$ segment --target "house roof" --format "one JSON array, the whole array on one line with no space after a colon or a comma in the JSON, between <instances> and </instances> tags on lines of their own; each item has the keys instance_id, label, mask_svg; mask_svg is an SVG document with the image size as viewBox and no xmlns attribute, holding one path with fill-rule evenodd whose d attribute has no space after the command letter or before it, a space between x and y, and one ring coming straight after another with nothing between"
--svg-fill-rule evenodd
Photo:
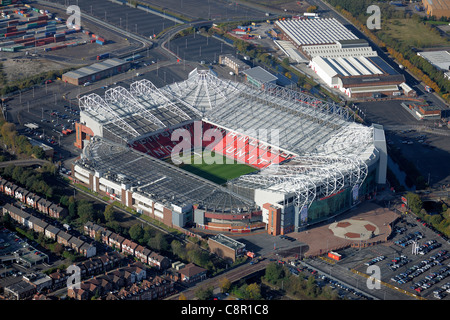
<instances>
[{"instance_id":1,"label":"house roof","mask_svg":"<svg viewBox=\"0 0 450 320\"><path fill-rule=\"evenodd\" d=\"M93 247L94 247L94 246L88 243L84 242L81 246L80 249L86 251Z\"/></svg>"},{"instance_id":2,"label":"house roof","mask_svg":"<svg viewBox=\"0 0 450 320\"><path fill-rule=\"evenodd\" d=\"M64 231L61 230L58 234L57 236L60 237L65 240L68 241L72 236Z\"/></svg>"},{"instance_id":3,"label":"house roof","mask_svg":"<svg viewBox=\"0 0 450 320\"><path fill-rule=\"evenodd\" d=\"M49 201L43 198L42 198L37 202L41 205L43 205L49 207L52 205L52 202Z\"/></svg>"},{"instance_id":4,"label":"house roof","mask_svg":"<svg viewBox=\"0 0 450 320\"><path fill-rule=\"evenodd\" d=\"M52 204L50 207L50 209L56 211L56 212L60 212L64 210L65 209L60 206L56 204Z\"/></svg>"},{"instance_id":5,"label":"house roof","mask_svg":"<svg viewBox=\"0 0 450 320\"><path fill-rule=\"evenodd\" d=\"M80 248L84 242L80 239L74 236L75 237L70 238L70 243L75 245L78 248Z\"/></svg>"},{"instance_id":6,"label":"house roof","mask_svg":"<svg viewBox=\"0 0 450 320\"><path fill-rule=\"evenodd\" d=\"M59 231L60 231L62 230L57 227L49 224L45 229L47 229L45 230L56 235L56 233L57 235Z\"/></svg>"},{"instance_id":7,"label":"house roof","mask_svg":"<svg viewBox=\"0 0 450 320\"><path fill-rule=\"evenodd\" d=\"M121 243L125 240L125 238L116 233L112 233L110 236L110 240L111 240Z\"/></svg>"},{"instance_id":8,"label":"house roof","mask_svg":"<svg viewBox=\"0 0 450 320\"><path fill-rule=\"evenodd\" d=\"M44 229L49 225L48 223L36 217L32 216L29 219L32 223L38 226L43 228Z\"/></svg>"},{"instance_id":9,"label":"house roof","mask_svg":"<svg viewBox=\"0 0 450 320\"><path fill-rule=\"evenodd\" d=\"M26 198L33 199L35 201L40 199L40 195L39 197L37 194L30 192L26 195Z\"/></svg>"},{"instance_id":10,"label":"house roof","mask_svg":"<svg viewBox=\"0 0 450 320\"><path fill-rule=\"evenodd\" d=\"M179 270L179 274L180 273L187 277L192 277L198 274L202 273L206 271L207 270L203 268L196 265L192 263L189 263L183 268Z\"/></svg>"},{"instance_id":11,"label":"house roof","mask_svg":"<svg viewBox=\"0 0 450 320\"><path fill-rule=\"evenodd\" d=\"M19 208L18 208L11 204L8 203L4 205L4 208L10 212L21 217L26 219L30 217L31 215L24 211Z\"/></svg>"}]
</instances>

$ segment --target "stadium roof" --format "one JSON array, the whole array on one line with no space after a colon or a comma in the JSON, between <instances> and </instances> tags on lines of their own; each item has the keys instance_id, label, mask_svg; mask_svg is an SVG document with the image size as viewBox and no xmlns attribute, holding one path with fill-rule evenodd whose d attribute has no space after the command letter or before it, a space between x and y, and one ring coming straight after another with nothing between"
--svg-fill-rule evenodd
<instances>
[{"instance_id":1,"label":"stadium roof","mask_svg":"<svg viewBox=\"0 0 450 320\"><path fill-rule=\"evenodd\" d=\"M132 187L134 191L148 196L152 199L164 203L171 203L183 207L189 204L198 204L200 209L215 212L228 213L232 214L255 210L254 202L244 198L223 187L188 172L170 164L129 148L99 137L94 137L84 150L82 159L75 163L90 170L101 172L106 179Z\"/></svg>"},{"instance_id":2,"label":"stadium roof","mask_svg":"<svg viewBox=\"0 0 450 320\"><path fill-rule=\"evenodd\" d=\"M242 83L220 79L208 70L193 70L187 80L157 88L148 80L142 80L132 83L129 91L121 87L112 88L106 91L105 99L93 94L80 98L80 107L84 113L102 122L103 126L127 142L138 140L151 131L163 131L167 128L200 119L235 133L252 138L294 156L290 163L280 165L281 170L275 172L271 166L268 171L246 175L236 179L233 183L287 193L295 193L298 205L309 204L318 194L323 195L350 186L358 185L364 181L368 164L378 156L373 141L374 128L356 124L347 110L305 94L274 85L269 85L261 89ZM137 181L136 187L142 191L166 200L184 203L199 202L218 211L225 211L229 208L251 207L253 202L225 190L221 187L149 156L104 139L96 138L86 147L85 154L89 165L100 171L124 175L131 181Z\"/></svg>"},{"instance_id":3,"label":"stadium roof","mask_svg":"<svg viewBox=\"0 0 450 320\"><path fill-rule=\"evenodd\" d=\"M279 134L276 147L284 151L299 154L313 151L316 146L327 141L334 132L348 125L353 120L347 110L333 103L329 103L308 95L271 84L262 90L244 83L220 79L208 70L193 70L187 80L158 88L147 80L140 80L132 83L129 90L122 87L116 87L106 90L104 98L94 93L80 98L80 108L82 112L82 119L86 116L101 123L105 131L109 133L106 137L114 135L126 142L131 142L150 132L159 132L177 124L202 120L235 132L245 131L257 133L263 130L273 131L278 130ZM262 137L251 137L270 143Z\"/></svg>"}]
</instances>

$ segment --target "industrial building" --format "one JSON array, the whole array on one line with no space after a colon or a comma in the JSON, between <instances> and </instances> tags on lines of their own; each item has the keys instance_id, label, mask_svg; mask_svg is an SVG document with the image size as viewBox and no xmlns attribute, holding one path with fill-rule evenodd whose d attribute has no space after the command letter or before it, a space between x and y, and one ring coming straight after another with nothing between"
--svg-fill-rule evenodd
<instances>
[{"instance_id":1,"label":"industrial building","mask_svg":"<svg viewBox=\"0 0 450 320\"><path fill-rule=\"evenodd\" d=\"M317 56L312 59L310 66L311 68L329 87L338 89L350 98L372 97L378 97L382 95L392 96L401 94L399 85L405 82L405 77L397 72L382 59L377 56L368 57L360 56L355 56L332 58Z\"/></svg>"},{"instance_id":2,"label":"industrial building","mask_svg":"<svg viewBox=\"0 0 450 320\"><path fill-rule=\"evenodd\" d=\"M263 88L267 85L271 84L275 84L278 79L276 76L259 66L243 71L243 73L245 76L247 82L259 88Z\"/></svg>"},{"instance_id":3,"label":"industrial building","mask_svg":"<svg viewBox=\"0 0 450 320\"><path fill-rule=\"evenodd\" d=\"M358 38L344 26L334 18L319 18L315 19L296 19L280 20L276 22L276 26L283 32L282 40L289 40L298 48L308 45L333 44L341 40L357 40Z\"/></svg>"},{"instance_id":4,"label":"industrial building","mask_svg":"<svg viewBox=\"0 0 450 320\"><path fill-rule=\"evenodd\" d=\"M379 55L371 48L366 40L340 40L335 43L331 44L317 45L309 45L300 47L300 52L304 53L307 57L311 59L315 57L320 56L326 58L334 58L345 57L360 56L371 57Z\"/></svg>"},{"instance_id":5,"label":"industrial building","mask_svg":"<svg viewBox=\"0 0 450 320\"><path fill-rule=\"evenodd\" d=\"M228 258L234 262L236 259L245 254L246 250L245 251L246 246L245 244L223 234L219 234L208 238L208 242L209 250L222 258L226 259Z\"/></svg>"},{"instance_id":6,"label":"industrial building","mask_svg":"<svg viewBox=\"0 0 450 320\"><path fill-rule=\"evenodd\" d=\"M412 101L410 102L402 102L401 104L405 110L409 112L418 120L439 120L443 117L447 117L448 115L447 108L434 105L432 106L425 103L421 103Z\"/></svg>"},{"instance_id":7,"label":"industrial building","mask_svg":"<svg viewBox=\"0 0 450 320\"><path fill-rule=\"evenodd\" d=\"M246 64L246 63L230 54L226 54L228 55L220 55L219 58L219 63L224 65L228 67L236 74L238 74L245 70L249 69L251 67Z\"/></svg>"},{"instance_id":8,"label":"industrial building","mask_svg":"<svg viewBox=\"0 0 450 320\"><path fill-rule=\"evenodd\" d=\"M122 60L117 58L112 58L99 63L92 64L92 65L68 72L62 75L62 81L75 85L82 85L87 83L91 83L129 70L132 62Z\"/></svg>"},{"instance_id":9,"label":"industrial building","mask_svg":"<svg viewBox=\"0 0 450 320\"><path fill-rule=\"evenodd\" d=\"M82 156L72 165L73 178L94 191L112 198L142 214L149 216L175 228L190 226L221 232L248 232L262 228L274 235L297 231L346 211L376 190L377 185L386 183L387 155L383 127L375 125L369 127L356 123L348 110L306 94L269 83L261 86L221 79L209 70L194 69L186 80L158 88L146 79L133 82L128 89L119 86L106 90L104 97L91 93L80 98L80 123L93 133L89 142L85 140ZM224 185L219 185L184 170L169 162L177 145L171 138L179 128L194 136L188 149L197 151L210 150L257 169L254 173L242 175ZM213 134L215 143L197 141L199 134L202 138L206 134ZM277 139L255 132L275 129ZM278 222L274 230L269 216ZM277 208L271 214L269 207Z\"/></svg>"},{"instance_id":10,"label":"industrial building","mask_svg":"<svg viewBox=\"0 0 450 320\"><path fill-rule=\"evenodd\" d=\"M437 18L446 17L450 17L450 0L422 0L423 5L424 9L427 13L429 15L433 16Z\"/></svg>"},{"instance_id":11,"label":"industrial building","mask_svg":"<svg viewBox=\"0 0 450 320\"><path fill-rule=\"evenodd\" d=\"M430 51L418 52L417 55L425 59L438 69L445 72L450 70L450 53L447 51L442 50L440 51Z\"/></svg>"}]
</instances>

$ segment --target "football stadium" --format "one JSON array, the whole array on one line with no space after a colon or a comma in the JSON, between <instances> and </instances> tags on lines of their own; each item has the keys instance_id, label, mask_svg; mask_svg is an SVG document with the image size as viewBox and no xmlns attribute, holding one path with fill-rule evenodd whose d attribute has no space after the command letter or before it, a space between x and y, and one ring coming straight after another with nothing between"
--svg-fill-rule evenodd
<instances>
[{"instance_id":1,"label":"football stadium","mask_svg":"<svg viewBox=\"0 0 450 320\"><path fill-rule=\"evenodd\" d=\"M194 69L185 80L157 88L151 81L144 79L133 82L129 88L118 86L107 89L103 96L92 93L79 98L80 122L76 126L76 145L83 149L81 156L73 164L73 179L100 194L105 194L142 214L161 221L169 226L182 229L191 227L220 232L249 232L256 229L266 229L268 233L275 235L298 231L347 211L374 194L378 185L386 182L387 157L384 130L380 125L365 126L355 122L351 113L346 109L305 94L273 84L258 88L247 83L221 79L211 70Z\"/></svg>"}]
</instances>

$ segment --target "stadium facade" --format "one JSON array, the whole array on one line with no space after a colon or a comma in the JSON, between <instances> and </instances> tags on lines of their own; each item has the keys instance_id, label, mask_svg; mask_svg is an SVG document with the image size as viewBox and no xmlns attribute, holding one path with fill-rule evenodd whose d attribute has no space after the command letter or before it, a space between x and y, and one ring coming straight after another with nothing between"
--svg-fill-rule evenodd
<instances>
[{"instance_id":1,"label":"stadium facade","mask_svg":"<svg viewBox=\"0 0 450 320\"><path fill-rule=\"evenodd\" d=\"M105 194L140 213L159 220L172 227L183 228L189 226L222 232L245 232L264 227L273 235L297 231L346 211L375 192L378 185L386 182L387 153L383 127L376 125L368 127L355 122L348 110L308 95L271 84L261 87L219 78L210 70L194 69L185 81L177 82L158 88L147 80L135 81L128 90L119 86L106 90L104 97L92 93L80 98L80 122L77 126L77 145L83 148L82 156L73 164L73 178L98 193ZM188 172L170 161L183 144L187 150L199 154L207 152L251 166L258 170L251 174L246 174L220 185ZM179 133L188 133L181 138Z\"/></svg>"}]
</instances>

